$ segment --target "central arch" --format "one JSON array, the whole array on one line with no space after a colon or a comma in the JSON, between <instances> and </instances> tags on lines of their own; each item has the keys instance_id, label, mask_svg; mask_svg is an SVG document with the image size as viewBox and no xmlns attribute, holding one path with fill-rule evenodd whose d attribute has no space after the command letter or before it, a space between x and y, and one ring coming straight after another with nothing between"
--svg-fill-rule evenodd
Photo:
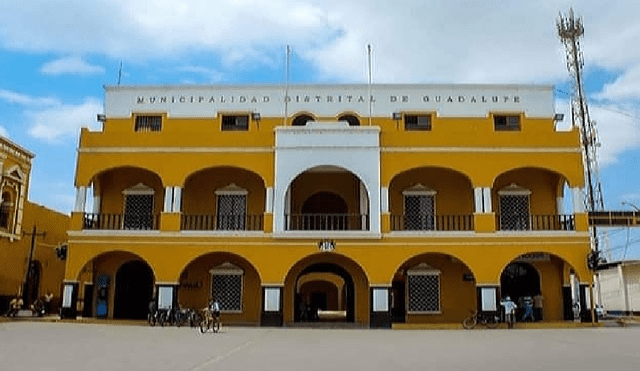
<instances>
[{"instance_id":1,"label":"central arch","mask_svg":"<svg viewBox=\"0 0 640 371\"><path fill-rule=\"evenodd\" d=\"M294 299L294 318L295 322L306 321L338 320L342 319L346 322L354 322L355 318L355 287L353 279L347 270L337 264L331 263L315 263L305 268L298 276L296 280L296 291ZM335 275L340 277L344 283L341 289L331 283L331 279L329 275ZM298 283L302 278L311 274L318 274L315 280L299 286ZM321 312L331 312L332 315L323 316ZM304 290L305 286L308 290Z\"/></svg>"},{"instance_id":2,"label":"central arch","mask_svg":"<svg viewBox=\"0 0 640 371\"><path fill-rule=\"evenodd\" d=\"M302 259L292 266L285 279L283 312L285 325L300 322L309 321L318 322L337 321L355 323L366 325L369 321L369 285L366 273L358 263L347 257L333 252L326 252L310 255Z\"/></svg>"}]
</instances>

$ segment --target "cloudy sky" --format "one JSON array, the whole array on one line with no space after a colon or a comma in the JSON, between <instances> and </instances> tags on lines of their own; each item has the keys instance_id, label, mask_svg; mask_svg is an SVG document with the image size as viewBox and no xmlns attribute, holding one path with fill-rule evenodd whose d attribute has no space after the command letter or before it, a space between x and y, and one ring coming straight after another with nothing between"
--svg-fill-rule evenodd
<instances>
[{"instance_id":1,"label":"cloudy sky","mask_svg":"<svg viewBox=\"0 0 640 371\"><path fill-rule=\"evenodd\" d=\"M79 127L99 128L95 115L102 112L103 85L130 84L216 83L283 83L286 44L292 47L291 81L300 83L347 82L363 83L367 81L366 44L373 47L373 80L377 83L549 83L557 85L558 111L566 111L571 88L562 45L556 35L555 20L572 6L584 22L585 84L592 118L596 121L600 139L599 161L606 208L630 210L622 202L640 205L640 61L640 2L633 0L607 2L600 0L473 0L321 0L33 0L29 1L1 0L0 5L0 133L36 154L29 197L34 201L67 214L72 208L75 195L73 184ZM612 230L611 252L621 258L628 244L627 256L640 257L640 231Z\"/></svg>"}]
</instances>

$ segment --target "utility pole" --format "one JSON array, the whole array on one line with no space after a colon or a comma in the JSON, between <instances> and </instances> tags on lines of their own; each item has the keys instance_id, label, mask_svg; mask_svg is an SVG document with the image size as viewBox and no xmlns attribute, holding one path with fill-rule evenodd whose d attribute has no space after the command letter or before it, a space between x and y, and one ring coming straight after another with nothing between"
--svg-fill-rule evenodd
<instances>
[{"instance_id":1,"label":"utility pole","mask_svg":"<svg viewBox=\"0 0 640 371\"><path fill-rule=\"evenodd\" d=\"M23 235L31 235L31 241L30 250L28 256L26 268L24 274L21 290L19 293L22 297L25 306L28 305L28 297L30 289L29 281L28 277L32 267L31 267L35 250L36 243L36 239L38 236L43 237L47 234L45 231L38 232L35 223L31 232L23 232Z\"/></svg>"},{"instance_id":2,"label":"utility pole","mask_svg":"<svg viewBox=\"0 0 640 371\"><path fill-rule=\"evenodd\" d=\"M572 109L572 125L579 127L583 151L583 159L585 167L586 187L585 204L587 212L604 210L604 205L597 159L597 147L599 146L595 124L590 118L583 85L582 70L584 62L580 41L584 33L584 29L581 18L575 17L571 8L566 18L561 13L557 23L558 34L566 50L567 68L573 79ZM593 249L596 255L599 254L598 241L595 227L591 227L593 239Z\"/></svg>"},{"instance_id":3,"label":"utility pole","mask_svg":"<svg viewBox=\"0 0 640 371\"><path fill-rule=\"evenodd\" d=\"M604 206L597 159L597 147L599 146L595 124L590 118L583 84L582 71L584 64L584 60L581 48L580 41L584 33L584 27L581 19L574 16L572 8L566 17L560 14L556 24L559 37L565 48L566 54L567 68L573 79L573 87L571 113L573 127L577 126L580 132L583 158L585 169L586 187L585 204L587 213L604 210ZM601 260L598 237L595 226L590 226L592 251L587 257L587 265L596 272L595 278L598 279L597 270ZM591 320L595 322L593 287L591 286L590 292Z\"/></svg>"}]
</instances>

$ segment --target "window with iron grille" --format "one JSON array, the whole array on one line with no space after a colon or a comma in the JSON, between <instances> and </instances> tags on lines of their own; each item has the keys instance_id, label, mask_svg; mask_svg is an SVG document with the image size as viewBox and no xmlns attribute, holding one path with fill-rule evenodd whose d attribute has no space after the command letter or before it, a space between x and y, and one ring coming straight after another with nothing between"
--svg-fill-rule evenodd
<instances>
[{"instance_id":1,"label":"window with iron grille","mask_svg":"<svg viewBox=\"0 0 640 371\"><path fill-rule=\"evenodd\" d=\"M154 131L161 131L162 125L162 116L158 115L146 115L142 116L136 116L135 121L135 131L139 132Z\"/></svg>"},{"instance_id":2,"label":"window with iron grille","mask_svg":"<svg viewBox=\"0 0 640 371\"><path fill-rule=\"evenodd\" d=\"M431 115L404 115L405 130L431 130Z\"/></svg>"},{"instance_id":3,"label":"window with iron grille","mask_svg":"<svg viewBox=\"0 0 640 371\"><path fill-rule=\"evenodd\" d=\"M217 202L217 229L222 230L244 230L246 226L246 195L218 195Z\"/></svg>"},{"instance_id":4,"label":"window with iron grille","mask_svg":"<svg viewBox=\"0 0 640 371\"><path fill-rule=\"evenodd\" d=\"M435 230L435 222L434 218L435 216L435 196L431 194L404 194L405 212L405 230Z\"/></svg>"},{"instance_id":5,"label":"window with iron grille","mask_svg":"<svg viewBox=\"0 0 640 371\"><path fill-rule=\"evenodd\" d=\"M226 131L241 130L248 130L249 115L222 115L222 130Z\"/></svg>"},{"instance_id":6,"label":"window with iron grille","mask_svg":"<svg viewBox=\"0 0 640 371\"><path fill-rule=\"evenodd\" d=\"M435 273L432 274L409 274L407 277L408 284L407 303L408 312L421 313L440 313L440 275Z\"/></svg>"},{"instance_id":7,"label":"window with iron grille","mask_svg":"<svg viewBox=\"0 0 640 371\"><path fill-rule=\"evenodd\" d=\"M513 115L494 115L494 127L496 131L516 131L520 130L520 117Z\"/></svg>"},{"instance_id":8,"label":"window with iron grille","mask_svg":"<svg viewBox=\"0 0 640 371\"><path fill-rule=\"evenodd\" d=\"M529 195L508 194L500 195L500 230L529 230Z\"/></svg>"},{"instance_id":9,"label":"window with iron grille","mask_svg":"<svg viewBox=\"0 0 640 371\"><path fill-rule=\"evenodd\" d=\"M124 229L139 230L146 230L153 229L153 208L154 194L130 194L125 196L125 208L123 225Z\"/></svg>"},{"instance_id":10,"label":"window with iron grille","mask_svg":"<svg viewBox=\"0 0 640 371\"><path fill-rule=\"evenodd\" d=\"M211 295L213 300L218 302L220 307L221 311L234 312L238 312L242 311L243 276L242 273L223 273L214 272L212 275L212 284Z\"/></svg>"}]
</instances>

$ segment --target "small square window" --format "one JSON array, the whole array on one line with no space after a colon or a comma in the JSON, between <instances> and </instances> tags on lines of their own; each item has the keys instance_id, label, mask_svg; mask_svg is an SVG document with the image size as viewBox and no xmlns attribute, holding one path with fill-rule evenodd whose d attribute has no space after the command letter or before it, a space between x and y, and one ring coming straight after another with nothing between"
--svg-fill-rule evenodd
<instances>
[{"instance_id":1,"label":"small square window","mask_svg":"<svg viewBox=\"0 0 640 371\"><path fill-rule=\"evenodd\" d=\"M404 115L405 130L431 130L431 116L427 115Z\"/></svg>"},{"instance_id":2,"label":"small square window","mask_svg":"<svg viewBox=\"0 0 640 371\"><path fill-rule=\"evenodd\" d=\"M229 131L237 130L244 131L248 130L249 115L222 115L222 130Z\"/></svg>"},{"instance_id":3,"label":"small square window","mask_svg":"<svg viewBox=\"0 0 640 371\"><path fill-rule=\"evenodd\" d=\"M161 131L162 125L162 116L156 115L150 116L152 115L145 115L141 116L135 116L135 132Z\"/></svg>"},{"instance_id":4,"label":"small square window","mask_svg":"<svg viewBox=\"0 0 640 371\"><path fill-rule=\"evenodd\" d=\"M496 131L520 131L520 117L513 115L494 115L494 127Z\"/></svg>"}]
</instances>

